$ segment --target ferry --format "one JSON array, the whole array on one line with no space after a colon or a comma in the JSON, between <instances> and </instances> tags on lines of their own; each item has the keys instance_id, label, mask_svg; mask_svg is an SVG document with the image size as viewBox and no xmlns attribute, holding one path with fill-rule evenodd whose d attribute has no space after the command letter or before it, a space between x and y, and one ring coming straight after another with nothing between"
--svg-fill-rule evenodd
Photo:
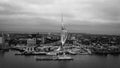
<instances>
[{"instance_id":1,"label":"ferry","mask_svg":"<svg viewBox=\"0 0 120 68\"><path fill-rule=\"evenodd\" d=\"M73 58L69 56L64 55L60 55L58 56L52 56L44 57L46 56L42 57L36 57L37 62L38 61L42 61L46 60L47 61L51 60L56 61L62 61L69 60L73 60Z\"/></svg>"}]
</instances>

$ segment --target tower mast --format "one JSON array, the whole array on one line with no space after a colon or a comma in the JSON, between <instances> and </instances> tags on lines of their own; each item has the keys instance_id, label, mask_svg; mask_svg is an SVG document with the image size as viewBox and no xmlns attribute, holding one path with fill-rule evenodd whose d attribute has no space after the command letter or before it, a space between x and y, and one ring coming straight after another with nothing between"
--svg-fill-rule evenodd
<instances>
[{"instance_id":1,"label":"tower mast","mask_svg":"<svg viewBox=\"0 0 120 68\"><path fill-rule=\"evenodd\" d=\"M67 31L64 25L63 18L63 14L61 14L61 25L62 23L61 28L61 40L62 46L61 44L61 49L63 49L63 46L67 38Z\"/></svg>"}]
</instances>

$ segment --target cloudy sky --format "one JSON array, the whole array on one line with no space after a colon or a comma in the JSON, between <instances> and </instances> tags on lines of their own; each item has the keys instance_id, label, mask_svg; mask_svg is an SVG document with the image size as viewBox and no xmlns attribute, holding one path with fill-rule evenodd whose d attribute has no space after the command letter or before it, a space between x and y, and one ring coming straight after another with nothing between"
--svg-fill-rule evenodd
<instances>
[{"instance_id":1,"label":"cloudy sky","mask_svg":"<svg viewBox=\"0 0 120 68\"><path fill-rule=\"evenodd\" d=\"M50 31L48 32L58 31L60 30L60 26L61 22L60 21L61 17L61 13L63 14L64 18L64 22L69 32L79 32L92 33L96 33L115 34L120 34L120 0L0 0L0 31L30 31L34 32L39 31Z\"/></svg>"}]
</instances>

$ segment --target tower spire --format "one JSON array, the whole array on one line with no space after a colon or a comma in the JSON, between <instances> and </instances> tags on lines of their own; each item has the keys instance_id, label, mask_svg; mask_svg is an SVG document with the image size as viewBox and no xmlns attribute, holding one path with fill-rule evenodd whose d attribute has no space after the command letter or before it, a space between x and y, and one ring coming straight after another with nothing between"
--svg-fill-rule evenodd
<instances>
[{"instance_id":1,"label":"tower spire","mask_svg":"<svg viewBox=\"0 0 120 68\"><path fill-rule=\"evenodd\" d=\"M63 14L61 12L61 25L62 23L61 28L61 41L62 45L61 48L62 48L67 38L67 31L64 25L63 18Z\"/></svg>"},{"instance_id":2,"label":"tower spire","mask_svg":"<svg viewBox=\"0 0 120 68\"><path fill-rule=\"evenodd\" d=\"M61 30L66 30L65 26L64 25L63 13L61 13Z\"/></svg>"}]
</instances>

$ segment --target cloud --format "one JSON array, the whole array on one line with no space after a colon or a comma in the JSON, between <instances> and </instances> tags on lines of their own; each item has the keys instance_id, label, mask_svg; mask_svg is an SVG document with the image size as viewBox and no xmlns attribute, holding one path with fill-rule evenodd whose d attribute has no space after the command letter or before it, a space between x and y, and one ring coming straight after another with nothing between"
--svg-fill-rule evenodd
<instances>
[{"instance_id":1,"label":"cloud","mask_svg":"<svg viewBox=\"0 0 120 68\"><path fill-rule=\"evenodd\" d=\"M45 23L44 26L48 24L51 24L51 26L60 24L60 19L61 13L62 13L64 17L64 21L66 24L79 25L87 25L91 26L96 25L96 26L101 25L101 26L106 25L106 24L110 26L103 26L106 28L112 27L111 30L113 27L118 30L118 28L114 26L108 24L116 24L116 22L119 26L120 20L120 6L119 8L120 1L118 0L0 0L0 24L3 30L5 28L2 26L8 26L12 25L22 27L24 23L27 27L34 25L33 27L36 27L38 24L41 28L42 25L41 24ZM95 28L93 29L92 27L93 31ZM22 26L21 24L22 22ZM115 31L114 29L113 31Z\"/></svg>"},{"instance_id":2,"label":"cloud","mask_svg":"<svg viewBox=\"0 0 120 68\"><path fill-rule=\"evenodd\" d=\"M64 17L66 21L73 20L85 21L92 22L99 22L103 23L114 22L119 22L120 16L120 12L119 12L120 10L119 5L120 1L118 0L113 0L115 1L111 0L50 0L52 1L48 0L1 0L0 3L0 14L3 15L13 15L11 16L15 15L19 17L20 15L23 16L23 17L28 15L29 18L29 16L34 17L39 17L49 19L58 19L61 13L63 13L65 17Z\"/></svg>"}]
</instances>

